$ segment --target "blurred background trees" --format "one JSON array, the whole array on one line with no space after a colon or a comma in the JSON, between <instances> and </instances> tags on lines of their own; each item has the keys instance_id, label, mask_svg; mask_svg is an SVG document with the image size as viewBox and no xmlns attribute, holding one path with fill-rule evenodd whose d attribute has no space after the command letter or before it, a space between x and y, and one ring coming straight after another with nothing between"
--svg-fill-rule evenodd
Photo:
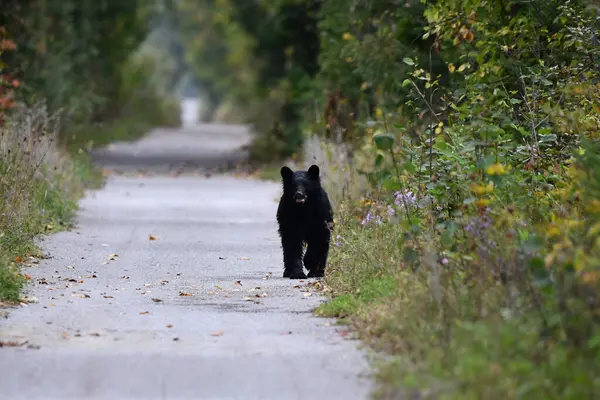
<instances>
[{"instance_id":1,"label":"blurred background trees","mask_svg":"<svg viewBox=\"0 0 600 400\"><path fill-rule=\"evenodd\" d=\"M18 81L19 86L13 99L27 103L45 102L52 112L61 111L62 129L70 140L75 127L92 126L116 120L137 120L139 127L131 127L136 132L154 124L174 124L179 116L169 97L172 93L170 79L180 74L178 60L168 41L158 42L156 35L167 22L160 3L137 0L7 0L2 2L0 13L0 25L3 31L3 39L14 46L10 51L3 51L0 67L5 80ZM160 50L169 54L166 58Z\"/></svg>"}]
</instances>

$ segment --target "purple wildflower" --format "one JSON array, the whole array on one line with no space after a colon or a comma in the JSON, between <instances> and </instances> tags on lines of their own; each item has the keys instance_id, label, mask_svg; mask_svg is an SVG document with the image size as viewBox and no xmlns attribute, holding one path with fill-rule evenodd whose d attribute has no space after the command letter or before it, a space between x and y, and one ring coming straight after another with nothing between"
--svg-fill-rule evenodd
<instances>
[{"instance_id":1,"label":"purple wildflower","mask_svg":"<svg viewBox=\"0 0 600 400\"><path fill-rule=\"evenodd\" d=\"M389 205L387 205L388 216L389 215L391 217L395 215L395 209Z\"/></svg>"},{"instance_id":2,"label":"purple wildflower","mask_svg":"<svg viewBox=\"0 0 600 400\"><path fill-rule=\"evenodd\" d=\"M402 192L403 191L398 191L394 193L394 201L395 205L399 207L403 207L408 206L408 207L413 206L416 204L416 196L409 190L405 190Z\"/></svg>"},{"instance_id":3,"label":"purple wildflower","mask_svg":"<svg viewBox=\"0 0 600 400\"><path fill-rule=\"evenodd\" d=\"M335 243L336 248L337 247L341 247L341 242L340 244L339 239L341 239L341 236L339 235L337 235L336 238L337 239Z\"/></svg>"}]
</instances>

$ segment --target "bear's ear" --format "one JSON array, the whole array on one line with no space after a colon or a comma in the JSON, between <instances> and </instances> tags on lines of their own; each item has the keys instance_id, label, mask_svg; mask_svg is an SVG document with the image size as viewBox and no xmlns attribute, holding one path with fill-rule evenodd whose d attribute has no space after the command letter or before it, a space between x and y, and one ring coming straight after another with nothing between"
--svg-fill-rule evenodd
<instances>
[{"instance_id":1,"label":"bear's ear","mask_svg":"<svg viewBox=\"0 0 600 400\"><path fill-rule=\"evenodd\" d=\"M320 171L318 166L316 165L311 165L308 170L308 174L310 178L314 179L318 179L319 177Z\"/></svg>"},{"instance_id":2,"label":"bear's ear","mask_svg":"<svg viewBox=\"0 0 600 400\"><path fill-rule=\"evenodd\" d=\"M284 181L286 181L292 178L293 176L293 171L288 167L287 166L283 166L280 171L281 176Z\"/></svg>"}]
</instances>

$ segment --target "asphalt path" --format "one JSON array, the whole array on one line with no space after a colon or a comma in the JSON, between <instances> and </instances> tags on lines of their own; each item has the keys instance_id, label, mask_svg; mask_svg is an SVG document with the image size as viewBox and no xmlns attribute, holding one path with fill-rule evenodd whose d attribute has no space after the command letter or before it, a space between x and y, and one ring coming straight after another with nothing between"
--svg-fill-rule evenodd
<instances>
[{"instance_id":1,"label":"asphalt path","mask_svg":"<svg viewBox=\"0 0 600 400\"><path fill-rule=\"evenodd\" d=\"M291 280L282 278L282 258L275 217L280 185L220 172L241 161L250 137L246 126L187 125L182 129L156 129L138 142L114 144L96 153L94 158L109 174L105 188L90 192L81 200L75 229L43 238L40 245L51 258L28 261L24 271L32 278L25 292L33 303L10 310L7 318L0 318L0 341L6 345L0 349L0 399L274 399L347 400L368 398L370 387L366 357L344 327L334 325L334 321L314 317L310 311L324 300L317 292L318 280Z\"/></svg>"}]
</instances>

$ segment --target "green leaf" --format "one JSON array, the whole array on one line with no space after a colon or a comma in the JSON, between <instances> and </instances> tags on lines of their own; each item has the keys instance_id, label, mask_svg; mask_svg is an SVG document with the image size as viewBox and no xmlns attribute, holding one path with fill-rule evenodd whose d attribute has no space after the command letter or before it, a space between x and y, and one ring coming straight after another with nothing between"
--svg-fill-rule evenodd
<instances>
[{"instance_id":1,"label":"green leaf","mask_svg":"<svg viewBox=\"0 0 600 400\"><path fill-rule=\"evenodd\" d=\"M405 236L406 235L402 234L398 237L397 242L398 249L402 249L404 246L405 240Z\"/></svg>"},{"instance_id":2,"label":"green leaf","mask_svg":"<svg viewBox=\"0 0 600 400\"><path fill-rule=\"evenodd\" d=\"M382 188L387 191L396 191L401 189L402 187L402 185L400 183L393 179L388 179L383 183Z\"/></svg>"},{"instance_id":3,"label":"green leaf","mask_svg":"<svg viewBox=\"0 0 600 400\"><path fill-rule=\"evenodd\" d=\"M464 165L466 162L466 160L455 153L455 151L448 143L441 141L434 143L433 148L437 153L453 159L457 161L461 164Z\"/></svg>"},{"instance_id":4,"label":"green leaf","mask_svg":"<svg viewBox=\"0 0 600 400\"><path fill-rule=\"evenodd\" d=\"M411 58L407 57L405 57L404 59L403 57L403 62L408 65L410 66L414 66L415 64L415 63Z\"/></svg>"},{"instance_id":5,"label":"green leaf","mask_svg":"<svg viewBox=\"0 0 600 400\"><path fill-rule=\"evenodd\" d=\"M417 168L414 164L410 162L407 162L402 165L402 167L403 169L410 173L415 173L417 169Z\"/></svg>"},{"instance_id":6,"label":"green leaf","mask_svg":"<svg viewBox=\"0 0 600 400\"><path fill-rule=\"evenodd\" d=\"M418 260L419 258L419 252L413 248L409 246L405 246L403 249L403 257L404 261L410 262L414 262Z\"/></svg>"},{"instance_id":7,"label":"green leaf","mask_svg":"<svg viewBox=\"0 0 600 400\"><path fill-rule=\"evenodd\" d=\"M384 156L381 154L377 154L377 156L375 160L375 167L379 167L383 164L384 160Z\"/></svg>"},{"instance_id":8,"label":"green leaf","mask_svg":"<svg viewBox=\"0 0 600 400\"><path fill-rule=\"evenodd\" d=\"M412 81L409 79L405 79L402 83L402 87L404 87L408 86L412 84Z\"/></svg>"},{"instance_id":9,"label":"green leaf","mask_svg":"<svg viewBox=\"0 0 600 400\"><path fill-rule=\"evenodd\" d=\"M395 141L395 137L393 135L386 133L379 133L375 135L374 135L373 139L376 146L379 150L387 150L389 151L393 146Z\"/></svg>"}]
</instances>

